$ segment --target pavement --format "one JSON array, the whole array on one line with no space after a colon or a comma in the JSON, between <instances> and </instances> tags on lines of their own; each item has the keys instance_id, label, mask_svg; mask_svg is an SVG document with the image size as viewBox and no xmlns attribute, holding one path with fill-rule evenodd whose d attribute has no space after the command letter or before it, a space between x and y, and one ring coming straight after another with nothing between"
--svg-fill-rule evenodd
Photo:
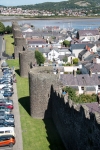
<instances>
[{"instance_id":1,"label":"pavement","mask_svg":"<svg viewBox=\"0 0 100 150\"><path fill-rule=\"evenodd\" d=\"M13 147L13 150L23 150L23 144L22 137L22 133L20 121L20 115L18 101L17 90L16 83L14 83L13 86L14 93L12 97L14 103L14 107L13 111L15 119L15 129L16 139L16 143Z\"/></svg>"}]
</instances>

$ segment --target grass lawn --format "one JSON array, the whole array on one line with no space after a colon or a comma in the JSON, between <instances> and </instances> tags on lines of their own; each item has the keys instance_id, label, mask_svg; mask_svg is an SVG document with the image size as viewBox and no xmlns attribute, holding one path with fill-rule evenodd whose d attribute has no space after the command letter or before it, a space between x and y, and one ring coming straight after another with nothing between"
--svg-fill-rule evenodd
<instances>
[{"instance_id":1,"label":"grass lawn","mask_svg":"<svg viewBox=\"0 0 100 150\"><path fill-rule=\"evenodd\" d=\"M29 93L28 80L27 78L23 78L19 76L19 69L18 60L7 60L7 64L8 63L10 67L14 66L16 70L17 84L18 97L20 113L21 123L22 130L23 144L23 149L26 150L65 150L65 149L58 133L54 125L52 120L50 119L43 120L41 119L36 119L32 118L29 114L30 114L30 110ZM8 34L8 38L6 35L6 39L9 39L7 40L11 42L13 41L9 40L10 36ZM10 42L9 45L11 44Z\"/></svg>"},{"instance_id":2,"label":"grass lawn","mask_svg":"<svg viewBox=\"0 0 100 150\"><path fill-rule=\"evenodd\" d=\"M8 34L10 35L5 35L4 38L6 42L6 54L10 55L11 57L12 53L14 53L14 39L12 38L12 34Z\"/></svg>"}]
</instances>

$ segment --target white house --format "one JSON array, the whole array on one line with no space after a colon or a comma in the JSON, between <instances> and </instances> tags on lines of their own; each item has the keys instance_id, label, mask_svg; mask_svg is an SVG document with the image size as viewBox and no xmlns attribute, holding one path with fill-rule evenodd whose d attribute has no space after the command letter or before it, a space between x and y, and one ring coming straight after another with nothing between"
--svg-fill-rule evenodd
<instances>
[{"instance_id":1,"label":"white house","mask_svg":"<svg viewBox=\"0 0 100 150\"><path fill-rule=\"evenodd\" d=\"M60 53L53 49L48 53L47 58L48 56L48 60L53 61L58 58L59 54Z\"/></svg>"}]
</instances>

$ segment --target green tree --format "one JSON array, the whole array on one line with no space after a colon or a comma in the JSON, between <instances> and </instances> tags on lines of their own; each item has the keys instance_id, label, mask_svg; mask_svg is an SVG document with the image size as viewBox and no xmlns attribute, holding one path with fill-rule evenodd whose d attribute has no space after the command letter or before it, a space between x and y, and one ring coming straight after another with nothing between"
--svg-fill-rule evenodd
<instances>
[{"instance_id":1,"label":"green tree","mask_svg":"<svg viewBox=\"0 0 100 150\"><path fill-rule=\"evenodd\" d=\"M0 24L0 34L4 34L5 32L5 27L3 23L1 21Z\"/></svg>"},{"instance_id":2,"label":"green tree","mask_svg":"<svg viewBox=\"0 0 100 150\"><path fill-rule=\"evenodd\" d=\"M45 59L41 52L40 53L37 49L35 52L35 57L37 61L37 65L38 64L40 65L44 63Z\"/></svg>"},{"instance_id":3,"label":"green tree","mask_svg":"<svg viewBox=\"0 0 100 150\"><path fill-rule=\"evenodd\" d=\"M12 33L12 27L8 26L5 28L5 32L8 34Z\"/></svg>"},{"instance_id":4,"label":"green tree","mask_svg":"<svg viewBox=\"0 0 100 150\"><path fill-rule=\"evenodd\" d=\"M63 62L67 63L68 59L69 58L65 55L63 59Z\"/></svg>"},{"instance_id":5,"label":"green tree","mask_svg":"<svg viewBox=\"0 0 100 150\"><path fill-rule=\"evenodd\" d=\"M65 44L65 47L69 47L70 46L70 42L66 40L64 40L63 43L64 46Z\"/></svg>"},{"instance_id":6,"label":"green tree","mask_svg":"<svg viewBox=\"0 0 100 150\"><path fill-rule=\"evenodd\" d=\"M78 64L78 58L74 58L73 60L73 64Z\"/></svg>"}]
</instances>

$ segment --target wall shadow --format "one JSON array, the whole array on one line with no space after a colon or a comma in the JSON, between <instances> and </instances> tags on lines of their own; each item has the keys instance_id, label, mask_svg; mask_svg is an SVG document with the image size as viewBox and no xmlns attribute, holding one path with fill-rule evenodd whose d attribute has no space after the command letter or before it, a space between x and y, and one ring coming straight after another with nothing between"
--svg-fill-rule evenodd
<instances>
[{"instance_id":1,"label":"wall shadow","mask_svg":"<svg viewBox=\"0 0 100 150\"><path fill-rule=\"evenodd\" d=\"M58 132L52 119L53 118L46 119L48 118L42 120L44 121L47 134L47 139L50 144L49 146L50 150L66 150L62 141Z\"/></svg>"},{"instance_id":2,"label":"wall shadow","mask_svg":"<svg viewBox=\"0 0 100 150\"><path fill-rule=\"evenodd\" d=\"M13 42L10 44L14 45L16 43Z\"/></svg>"},{"instance_id":3,"label":"wall shadow","mask_svg":"<svg viewBox=\"0 0 100 150\"><path fill-rule=\"evenodd\" d=\"M20 77L20 70L18 69L14 71L17 73Z\"/></svg>"},{"instance_id":4,"label":"wall shadow","mask_svg":"<svg viewBox=\"0 0 100 150\"><path fill-rule=\"evenodd\" d=\"M18 100L19 102L22 106L27 112L30 116L30 97L28 95L27 97L23 97Z\"/></svg>"},{"instance_id":5,"label":"wall shadow","mask_svg":"<svg viewBox=\"0 0 100 150\"><path fill-rule=\"evenodd\" d=\"M45 112L43 121L44 121L47 134L47 139L50 144L49 146L50 150L66 150L66 149L59 134L57 129L54 123L52 115L53 115L52 112L53 111L52 108L53 110L52 103L53 97L52 97L55 92L54 93L53 86L51 86L50 92L50 96L48 100L48 104L47 109Z\"/></svg>"}]
</instances>

